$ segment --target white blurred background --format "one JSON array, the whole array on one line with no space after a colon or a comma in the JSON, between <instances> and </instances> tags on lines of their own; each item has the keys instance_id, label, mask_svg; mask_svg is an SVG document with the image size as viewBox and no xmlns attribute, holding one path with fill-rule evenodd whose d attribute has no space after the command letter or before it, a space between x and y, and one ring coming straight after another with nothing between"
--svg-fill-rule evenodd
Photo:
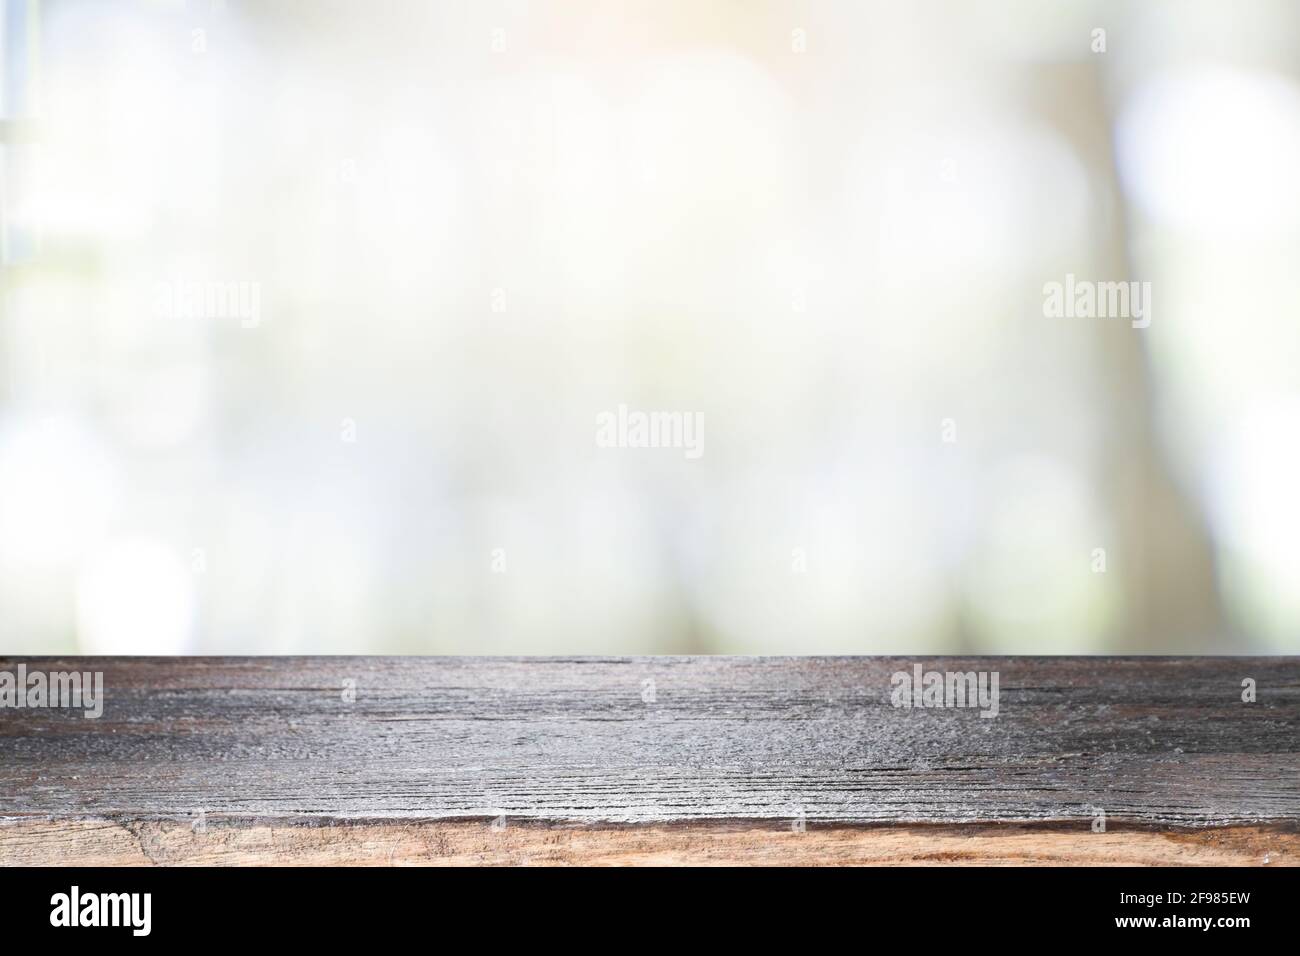
<instances>
[{"instance_id":1,"label":"white blurred background","mask_svg":"<svg viewBox=\"0 0 1300 956\"><path fill-rule=\"evenodd\" d=\"M700 2L417 2L413 0L0 0L0 651L8 653L1300 653L1300 7L1293 2ZM1151 321L1044 317L1044 284L1066 277L1151 282ZM704 452L598 446L596 416L621 406L702 416Z\"/></svg>"}]
</instances>

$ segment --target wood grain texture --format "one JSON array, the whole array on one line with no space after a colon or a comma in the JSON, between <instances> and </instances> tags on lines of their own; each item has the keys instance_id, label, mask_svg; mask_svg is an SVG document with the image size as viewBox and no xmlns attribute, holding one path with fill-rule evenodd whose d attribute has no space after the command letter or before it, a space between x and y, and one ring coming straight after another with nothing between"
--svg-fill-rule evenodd
<instances>
[{"instance_id":1,"label":"wood grain texture","mask_svg":"<svg viewBox=\"0 0 1300 956\"><path fill-rule=\"evenodd\" d=\"M1110 829L1094 834L1088 826L1056 827L1041 825L890 826L810 825L801 831L771 822L700 821L677 824L589 825L524 823L495 826L489 821L334 822L322 825L241 821L196 824L182 821L82 820L61 822L0 820L0 865L73 864L90 866L209 865L448 865L900 865L923 866L988 865L1133 865L1300 866L1300 841L1295 834L1266 827L1237 827L1168 831Z\"/></svg>"},{"instance_id":2,"label":"wood grain texture","mask_svg":"<svg viewBox=\"0 0 1300 956\"><path fill-rule=\"evenodd\" d=\"M890 675L914 661L886 658L333 658L20 659L31 670L103 670L106 706L98 721L60 709L0 709L0 862L778 862L1073 861L1294 863L1300 831L1300 660L1293 658L917 658L927 669L1000 672L1000 714L985 720L973 709L900 709L890 705ZM1257 702L1241 702L1241 680L1257 681ZM1107 833L1090 832L1095 808L1105 810ZM157 853L146 852L140 834L156 834Z\"/></svg>"}]
</instances>

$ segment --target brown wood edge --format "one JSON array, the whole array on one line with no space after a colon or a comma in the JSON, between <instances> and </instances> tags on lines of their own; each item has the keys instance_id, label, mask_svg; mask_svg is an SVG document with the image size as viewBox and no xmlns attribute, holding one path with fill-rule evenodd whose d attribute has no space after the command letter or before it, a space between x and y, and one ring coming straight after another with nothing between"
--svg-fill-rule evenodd
<instances>
[{"instance_id":1,"label":"brown wood edge","mask_svg":"<svg viewBox=\"0 0 1300 956\"><path fill-rule=\"evenodd\" d=\"M1300 829L1290 823L1159 829L1108 823L1105 832L1093 832L1088 822L853 825L807 822L802 830L788 821L762 820L698 821L646 824L565 824L504 819L394 820L215 820L192 821L90 818L65 821L22 817L0 819L0 866L61 865L103 866L184 865L1079 865L1300 866Z\"/></svg>"}]
</instances>

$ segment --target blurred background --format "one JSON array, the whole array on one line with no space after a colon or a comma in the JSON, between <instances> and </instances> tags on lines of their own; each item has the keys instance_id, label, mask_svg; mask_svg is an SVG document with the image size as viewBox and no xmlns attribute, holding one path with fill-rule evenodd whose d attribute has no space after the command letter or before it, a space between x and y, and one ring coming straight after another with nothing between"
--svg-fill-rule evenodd
<instances>
[{"instance_id":1,"label":"blurred background","mask_svg":"<svg viewBox=\"0 0 1300 956\"><path fill-rule=\"evenodd\" d=\"M417 2L413 0L0 0L0 651L8 653L1300 653L1300 7L1293 2L753 2ZM1149 322L1045 315L1045 287L1067 278L1150 282ZM693 416L702 454L598 442L597 421L620 408Z\"/></svg>"}]
</instances>

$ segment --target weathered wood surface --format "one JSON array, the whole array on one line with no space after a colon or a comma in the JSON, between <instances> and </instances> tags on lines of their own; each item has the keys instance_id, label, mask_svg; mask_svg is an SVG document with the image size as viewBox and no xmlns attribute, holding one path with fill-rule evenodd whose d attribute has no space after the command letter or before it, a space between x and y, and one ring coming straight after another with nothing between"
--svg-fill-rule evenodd
<instances>
[{"instance_id":1,"label":"weathered wood surface","mask_svg":"<svg viewBox=\"0 0 1300 956\"><path fill-rule=\"evenodd\" d=\"M1094 834L1087 826L1057 827L1044 825L868 826L809 824L802 832L775 822L700 821L676 824L576 825L475 821L336 822L325 825L226 821L201 825L183 821L80 821L0 823L0 861L10 864L143 865L808 865L1211 865L1300 866L1300 848L1293 834L1263 826L1167 831L1116 829Z\"/></svg>"},{"instance_id":2,"label":"weathered wood surface","mask_svg":"<svg viewBox=\"0 0 1300 956\"><path fill-rule=\"evenodd\" d=\"M332 658L20 659L31 670L103 670L105 703L101 719L57 709L0 709L0 862L902 862L1021 861L1287 863L1300 856L1300 660L1293 658L921 658L927 669L1000 673L1000 715L982 719L976 709L903 709L890 706L890 675L914 661L889 658ZM1258 701L1242 702L1241 681L1256 680ZM1107 833L1090 829L1097 809L1105 812Z\"/></svg>"}]
</instances>

